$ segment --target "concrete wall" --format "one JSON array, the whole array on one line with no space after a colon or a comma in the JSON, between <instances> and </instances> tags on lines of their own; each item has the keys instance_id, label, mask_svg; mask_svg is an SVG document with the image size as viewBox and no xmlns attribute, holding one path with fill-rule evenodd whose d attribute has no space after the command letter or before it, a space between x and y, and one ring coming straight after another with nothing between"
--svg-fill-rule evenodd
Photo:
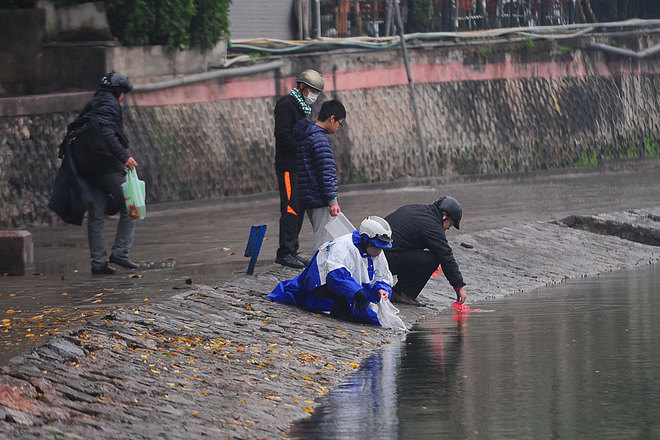
<instances>
[{"instance_id":1,"label":"concrete wall","mask_svg":"<svg viewBox=\"0 0 660 440\"><path fill-rule=\"evenodd\" d=\"M0 71L0 96L15 96L70 91L89 90L95 88L103 74L112 70L119 71L128 76L135 82L147 82L170 78L174 76L208 71L212 67L223 65L226 60L226 42L221 42L210 50L166 51L164 46L124 47L111 40L102 1L63 8L55 8L48 4L46 9L0 9ZM78 42L65 42L75 38ZM79 41L86 38L94 41Z\"/></svg>"},{"instance_id":2,"label":"concrete wall","mask_svg":"<svg viewBox=\"0 0 660 440\"><path fill-rule=\"evenodd\" d=\"M97 41L112 40L104 2L91 2L74 5L66 7L56 7L51 3L47 2L44 6L46 13L46 32L49 40L56 41Z\"/></svg>"},{"instance_id":3,"label":"concrete wall","mask_svg":"<svg viewBox=\"0 0 660 440\"><path fill-rule=\"evenodd\" d=\"M416 83L430 177L436 180L469 174L492 174L595 165L612 159L660 156L660 56L632 60L589 49L591 41L618 41L617 45L637 50L655 44L654 35L588 37L562 41L561 48L550 42L513 42L467 46L450 45L411 49L412 70ZM147 182L148 203L239 195L276 190L272 111L278 95L287 92L297 71L314 67L326 77L326 91L322 99L338 98L347 105L346 124L332 139L341 184L423 178L423 169L410 101L405 70L398 50L376 51L345 51L285 58L281 72L200 83L130 97L124 118L133 154L140 163L139 175ZM65 129L89 95L77 94L0 100L0 226L10 226L57 221L46 207L57 166L56 151Z\"/></svg>"},{"instance_id":4,"label":"concrete wall","mask_svg":"<svg viewBox=\"0 0 660 440\"><path fill-rule=\"evenodd\" d=\"M40 9L30 9L26 10L14 9L4 10L0 9L0 41L4 42L0 46L0 96L10 93L16 94L31 93L33 84L41 67L41 61L39 57L41 46L42 31L45 21L45 12ZM34 32L26 32L26 29L35 30Z\"/></svg>"}]
</instances>

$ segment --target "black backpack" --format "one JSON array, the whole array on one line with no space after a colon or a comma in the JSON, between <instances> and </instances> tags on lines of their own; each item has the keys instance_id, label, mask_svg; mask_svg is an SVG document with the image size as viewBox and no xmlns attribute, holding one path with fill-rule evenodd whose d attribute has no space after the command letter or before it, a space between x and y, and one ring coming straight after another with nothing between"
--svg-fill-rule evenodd
<instances>
[{"instance_id":1,"label":"black backpack","mask_svg":"<svg viewBox=\"0 0 660 440\"><path fill-rule=\"evenodd\" d=\"M83 176L99 174L107 168L113 157L106 145L106 141L103 135L101 126L98 122L92 121L86 121L83 123L71 123L67 129L67 134L64 141L69 143L72 157L79 174ZM64 150L60 146L60 156Z\"/></svg>"}]
</instances>

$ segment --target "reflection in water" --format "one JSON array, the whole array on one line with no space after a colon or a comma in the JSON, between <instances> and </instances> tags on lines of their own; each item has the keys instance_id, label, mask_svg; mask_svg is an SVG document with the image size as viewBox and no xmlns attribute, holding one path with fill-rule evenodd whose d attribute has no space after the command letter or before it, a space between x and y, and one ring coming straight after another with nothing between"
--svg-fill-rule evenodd
<instances>
[{"instance_id":1,"label":"reflection in water","mask_svg":"<svg viewBox=\"0 0 660 440\"><path fill-rule=\"evenodd\" d=\"M393 338L391 343L378 353L369 357L363 362L359 371L350 376L349 380L329 394L326 405L319 407L311 418L303 421L293 428L293 438L336 439L354 440L364 438L397 439L397 403L396 380L400 357L400 353L405 341Z\"/></svg>"},{"instance_id":2,"label":"reflection in water","mask_svg":"<svg viewBox=\"0 0 660 440\"><path fill-rule=\"evenodd\" d=\"M487 304L495 312L443 315L416 328L402 345L393 345L378 355L372 356L350 383L330 395L326 406L319 408L314 416L295 427L296 438L481 439L660 439L660 370L657 366L660 350L657 340L660 330L660 267L651 267L583 280Z\"/></svg>"}]
</instances>

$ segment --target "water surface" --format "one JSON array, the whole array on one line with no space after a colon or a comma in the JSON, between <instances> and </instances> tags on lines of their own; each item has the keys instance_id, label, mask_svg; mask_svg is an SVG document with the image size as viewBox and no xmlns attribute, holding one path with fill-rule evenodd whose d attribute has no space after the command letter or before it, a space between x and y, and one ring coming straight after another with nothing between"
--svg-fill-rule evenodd
<instances>
[{"instance_id":1,"label":"water surface","mask_svg":"<svg viewBox=\"0 0 660 440\"><path fill-rule=\"evenodd\" d=\"M467 314L449 313L422 323L403 340L396 341L365 361L361 370L329 397L312 417L294 426L294 438L339 439L654 439L660 438L660 300L660 266L656 265L572 282L526 294L472 306L489 310Z\"/></svg>"}]
</instances>

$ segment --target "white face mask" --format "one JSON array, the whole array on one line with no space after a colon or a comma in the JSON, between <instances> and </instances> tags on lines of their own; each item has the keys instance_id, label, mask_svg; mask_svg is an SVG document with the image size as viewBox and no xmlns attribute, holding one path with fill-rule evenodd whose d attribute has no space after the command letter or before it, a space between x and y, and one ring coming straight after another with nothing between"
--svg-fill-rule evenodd
<instances>
[{"instance_id":1,"label":"white face mask","mask_svg":"<svg viewBox=\"0 0 660 440\"><path fill-rule=\"evenodd\" d=\"M305 98L305 102L309 105L311 105L315 103L319 95L319 93L315 93L310 90L308 94Z\"/></svg>"}]
</instances>

